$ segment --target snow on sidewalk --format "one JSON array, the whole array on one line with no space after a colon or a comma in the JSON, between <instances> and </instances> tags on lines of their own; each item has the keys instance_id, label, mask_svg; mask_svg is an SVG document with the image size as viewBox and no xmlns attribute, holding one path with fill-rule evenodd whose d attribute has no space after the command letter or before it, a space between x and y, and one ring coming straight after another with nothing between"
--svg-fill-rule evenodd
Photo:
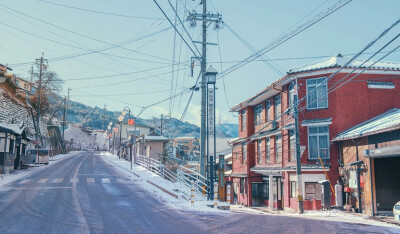
<instances>
[{"instance_id":1,"label":"snow on sidewalk","mask_svg":"<svg viewBox=\"0 0 400 234\"><path fill-rule=\"evenodd\" d=\"M67 154L61 154L50 157L49 164L47 165L42 164L38 166L39 165L33 165L27 169L14 170L12 173L7 174L3 174L0 178L0 187L2 187L10 183L23 178L27 177L40 171L51 166L56 164L64 159L68 158L79 153L78 151L74 151Z\"/></svg>"},{"instance_id":2,"label":"snow on sidewalk","mask_svg":"<svg viewBox=\"0 0 400 234\"><path fill-rule=\"evenodd\" d=\"M191 205L190 201L183 198L184 194L190 194L190 188L189 188L178 183L174 183L161 177L154 173L147 170L139 165L133 164L133 169L131 172L131 163L123 159L119 159L118 156L111 154L107 152L103 152L100 154L105 161L112 166L115 165L114 169L115 168L132 179L138 185L150 193L156 198L160 200L167 205L174 208L184 210L189 210L208 213L208 212L229 213L229 211L225 211L214 208L207 207L211 202L202 197L197 197L194 205ZM161 187L169 193L162 191L159 187ZM170 194L175 194L178 198L172 195ZM183 193L182 189L187 191ZM153 184L157 185L158 187L154 186ZM199 196L201 195L195 194Z\"/></svg>"},{"instance_id":3,"label":"snow on sidewalk","mask_svg":"<svg viewBox=\"0 0 400 234\"><path fill-rule=\"evenodd\" d=\"M233 205L230 209L234 212L265 215L277 215L289 217L293 217L326 221L332 221L352 223L379 226L390 227L397 232L400 232L400 227L396 225L380 221L374 218L367 215L351 213L339 210L334 209L326 211L316 210L308 211L304 211L305 214L291 213L284 211L271 211L266 207L249 207L238 205Z\"/></svg>"}]
</instances>

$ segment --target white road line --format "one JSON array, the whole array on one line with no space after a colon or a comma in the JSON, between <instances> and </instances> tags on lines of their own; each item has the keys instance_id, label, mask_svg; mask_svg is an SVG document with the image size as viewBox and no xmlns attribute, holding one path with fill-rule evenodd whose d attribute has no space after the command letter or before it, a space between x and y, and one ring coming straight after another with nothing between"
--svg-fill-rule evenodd
<instances>
[{"instance_id":1,"label":"white road line","mask_svg":"<svg viewBox=\"0 0 400 234\"><path fill-rule=\"evenodd\" d=\"M70 181L72 183L78 183L79 182L79 178L71 178Z\"/></svg>"},{"instance_id":2,"label":"white road line","mask_svg":"<svg viewBox=\"0 0 400 234\"><path fill-rule=\"evenodd\" d=\"M126 180L119 178L117 178L117 182L120 183L126 183Z\"/></svg>"},{"instance_id":3,"label":"white road line","mask_svg":"<svg viewBox=\"0 0 400 234\"><path fill-rule=\"evenodd\" d=\"M40 179L35 183L41 183L42 184L47 182L49 180L47 179Z\"/></svg>"},{"instance_id":4,"label":"white road line","mask_svg":"<svg viewBox=\"0 0 400 234\"><path fill-rule=\"evenodd\" d=\"M95 181L95 179L93 178L87 178L87 183L94 183Z\"/></svg>"},{"instance_id":5,"label":"white road line","mask_svg":"<svg viewBox=\"0 0 400 234\"><path fill-rule=\"evenodd\" d=\"M110 183L110 179L108 178L102 178L102 183Z\"/></svg>"},{"instance_id":6,"label":"white road line","mask_svg":"<svg viewBox=\"0 0 400 234\"><path fill-rule=\"evenodd\" d=\"M20 182L18 183L20 184L24 184L28 183L32 181L32 179L25 179Z\"/></svg>"},{"instance_id":7,"label":"white road line","mask_svg":"<svg viewBox=\"0 0 400 234\"><path fill-rule=\"evenodd\" d=\"M62 178L58 178L54 179L53 183L62 183L64 179Z\"/></svg>"}]
</instances>

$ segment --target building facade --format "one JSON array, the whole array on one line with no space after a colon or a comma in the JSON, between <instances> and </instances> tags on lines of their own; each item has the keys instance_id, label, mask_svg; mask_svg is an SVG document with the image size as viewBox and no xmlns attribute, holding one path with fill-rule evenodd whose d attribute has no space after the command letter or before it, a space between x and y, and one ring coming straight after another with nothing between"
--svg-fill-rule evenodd
<instances>
[{"instance_id":1,"label":"building facade","mask_svg":"<svg viewBox=\"0 0 400 234\"><path fill-rule=\"evenodd\" d=\"M373 62L367 62L368 67L357 67L365 62L357 59L349 63L350 59L339 55L327 59L301 68L290 70L287 74L247 100L233 107L231 111L239 113L239 138L232 141L232 171L231 178L233 182L234 194L239 202L249 206L266 205L273 209L298 210L297 189L294 120L293 116L294 94L298 95L299 142L300 146L302 178L302 188L301 192L304 199L304 210L321 209L321 190L319 181L329 180L333 188L340 179L338 171L341 161L338 144L331 140L340 133L357 124L382 113L394 107L400 107L400 101L397 97L400 93L400 82L396 79L400 72L400 63L390 63L380 62L370 66Z\"/></svg>"}]
</instances>

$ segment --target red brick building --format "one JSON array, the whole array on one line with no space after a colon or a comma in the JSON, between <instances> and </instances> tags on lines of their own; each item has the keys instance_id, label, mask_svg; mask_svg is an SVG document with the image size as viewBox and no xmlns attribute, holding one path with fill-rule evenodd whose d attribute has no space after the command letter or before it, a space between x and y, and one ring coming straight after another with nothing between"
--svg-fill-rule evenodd
<instances>
[{"instance_id":1,"label":"red brick building","mask_svg":"<svg viewBox=\"0 0 400 234\"><path fill-rule=\"evenodd\" d=\"M349 59L340 55L300 68L291 70L285 75L255 95L235 106L230 110L239 114L239 138L231 141L233 147L232 154L232 173L230 178L233 182L234 196L237 202L250 206L261 205L269 206L274 209L297 210L297 189L294 123L293 114L293 94L298 93L299 105L299 140L300 144L304 209L321 209L321 189L318 181L329 179L333 187L340 178L338 169L343 163L339 153L338 143L331 141L335 136L355 125L380 114L394 107L400 108L400 63L379 62L373 65L370 60L363 65L363 60L355 60L348 64ZM326 172L320 162L319 157L322 159ZM340 72L331 77L336 71Z\"/></svg>"}]
</instances>

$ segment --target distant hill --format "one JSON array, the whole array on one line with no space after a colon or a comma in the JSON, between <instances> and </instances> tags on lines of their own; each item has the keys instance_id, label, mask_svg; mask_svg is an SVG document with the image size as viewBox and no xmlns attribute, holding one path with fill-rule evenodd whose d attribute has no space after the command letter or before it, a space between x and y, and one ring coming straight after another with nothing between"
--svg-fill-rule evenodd
<instances>
[{"instance_id":1,"label":"distant hill","mask_svg":"<svg viewBox=\"0 0 400 234\"><path fill-rule=\"evenodd\" d=\"M99 107L91 107L79 102L71 101L70 100L67 121L70 123L87 128L96 129L105 129L110 121L114 122L121 113L118 111L111 111L105 110ZM163 122L163 135L169 138L180 136L189 136L200 137L200 128L197 126L188 122L182 122L175 118L166 118ZM219 137L234 138L238 136L238 124L222 124L217 126L217 136ZM160 118L145 119L139 118L135 122L140 125L146 125L152 127L154 127L155 131L160 132L161 121ZM62 101L62 98L58 96L51 102L54 108ZM57 115L58 119L62 118L62 110L60 110Z\"/></svg>"}]
</instances>

